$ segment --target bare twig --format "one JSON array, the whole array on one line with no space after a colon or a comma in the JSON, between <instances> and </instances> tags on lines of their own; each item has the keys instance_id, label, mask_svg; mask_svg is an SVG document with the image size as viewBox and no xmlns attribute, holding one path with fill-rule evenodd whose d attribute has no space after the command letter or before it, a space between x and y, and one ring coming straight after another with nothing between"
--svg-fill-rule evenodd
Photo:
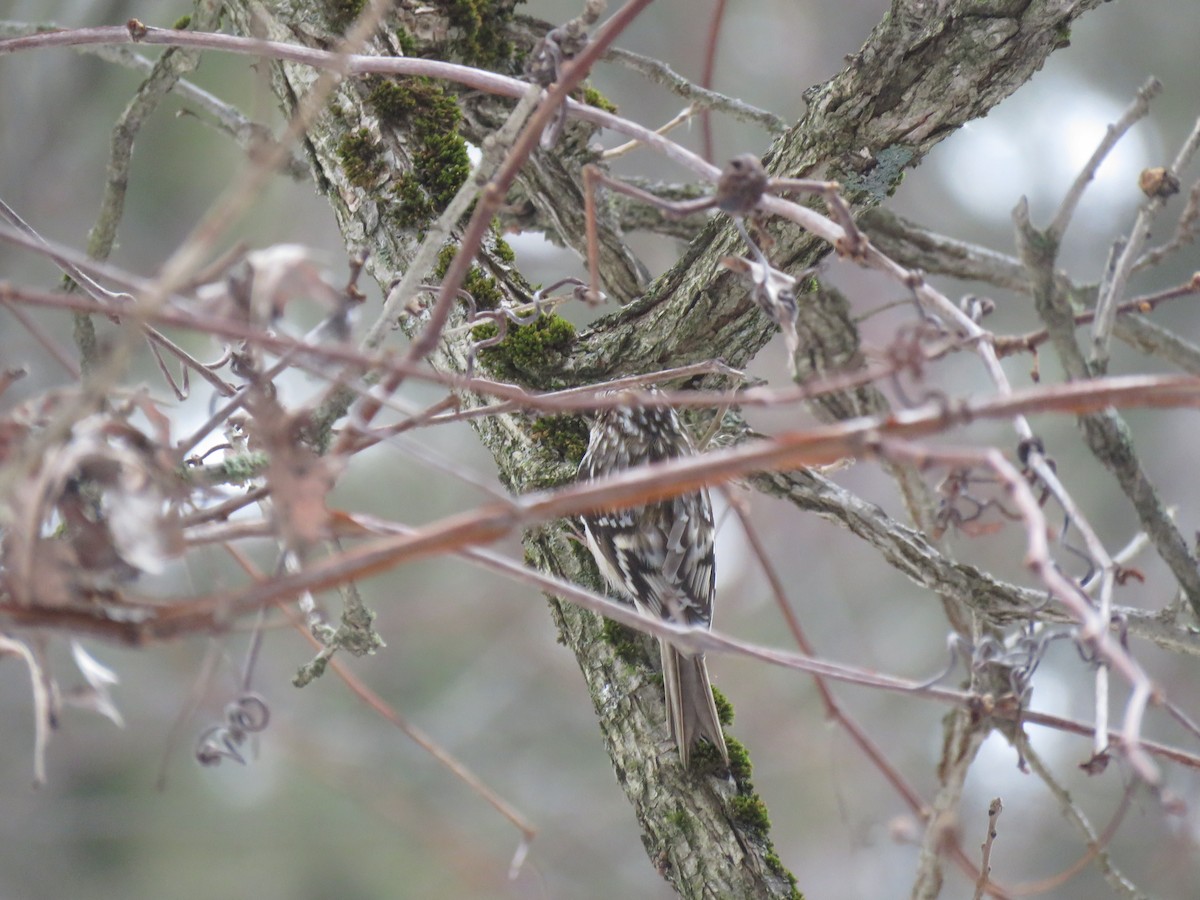
<instances>
[{"instance_id":1,"label":"bare twig","mask_svg":"<svg viewBox=\"0 0 1200 900\"><path fill-rule=\"evenodd\" d=\"M268 127L250 119L233 106L188 80L180 78L172 88L172 92L185 102L184 111L202 119L198 111L206 113L220 131L230 136L248 155L257 153L264 144L270 144L274 140ZM105 60L149 75L156 65L155 61L122 46L90 45L80 47L80 52L94 55ZM33 34L42 31L57 31L66 30L49 21L33 25L28 23L0 20L0 36L11 37ZM296 181L307 181L311 177L306 163L293 154L285 168L289 177Z\"/></svg>"},{"instance_id":2,"label":"bare twig","mask_svg":"<svg viewBox=\"0 0 1200 900\"><path fill-rule=\"evenodd\" d=\"M48 679L35 653L26 644L0 632L0 655L7 654L19 656L25 664L29 672L35 720L34 771L34 786L42 786L46 780L45 755L52 727L51 695L47 688Z\"/></svg>"},{"instance_id":3,"label":"bare twig","mask_svg":"<svg viewBox=\"0 0 1200 900\"><path fill-rule=\"evenodd\" d=\"M1170 191L1157 191L1150 194L1140 207L1130 234L1113 267L1111 275L1102 283L1096 306L1096 318L1092 334L1092 348L1090 361L1094 371L1101 373L1106 372L1109 355L1109 342L1118 303L1125 290L1125 286L1140 256L1153 220L1162 209ZM1173 162L1169 173L1172 177L1184 167L1200 147L1200 120L1198 120ZM1142 91L1149 89L1149 83Z\"/></svg>"},{"instance_id":4,"label":"bare twig","mask_svg":"<svg viewBox=\"0 0 1200 900\"><path fill-rule=\"evenodd\" d=\"M758 109L735 98L731 98L691 83L661 61L619 48L613 48L603 57L607 61L613 61L640 73L665 86L697 108L722 112L736 119L756 124L773 134L779 134L787 130L787 121L768 111Z\"/></svg>"},{"instance_id":5,"label":"bare twig","mask_svg":"<svg viewBox=\"0 0 1200 900\"><path fill-rule=\"evenodd\" d=\"M1162 85L1157 79L1151 78L1138 90L1136 98L1116 122L1108 127L1104 137L1064 196L1063 200L1048 229L1048 233L1054 240L1061 240L1084 192L1105 158L1124 134L1136 123L1148 114L1150 101L1162 91Z\"/></svg>"},{"instance_id":6,"label":"bare twig","mask_svg":"<svg viewBox=\"0 0 1200 900\"><path fill-rule=\"evenodd\" d=\"M1067 789L1063 787L1022 732L1018 730L1016 736L1019 751L1059 803L1062 813L1084 837L1088 848L1081 858L1054 877L1042 880L1032 885L1021 885L1021 893L1046 893L1067 882L1094 860L1108 883L1119 895L1141 900L1145 897L1111 861L1107 848L1130 803L1133 784L1126 788L1121 803L1104 833L1099 836Z\"/></svg>"},{"instance_id":7,"label":"bare twig","mask_svg":"<svg viewBox=\"0 0 1200 900\"><path fill-rule=\"evenodd\" d=\"M982 900L991 872L990 857L993 843L997 836L996 824L1003 809L1001 799L997 797L990 802L988 810L988 820L986 837L981 847L981 854L980 875L977 881L973 900Z\"/></svg>"}]
</instances>

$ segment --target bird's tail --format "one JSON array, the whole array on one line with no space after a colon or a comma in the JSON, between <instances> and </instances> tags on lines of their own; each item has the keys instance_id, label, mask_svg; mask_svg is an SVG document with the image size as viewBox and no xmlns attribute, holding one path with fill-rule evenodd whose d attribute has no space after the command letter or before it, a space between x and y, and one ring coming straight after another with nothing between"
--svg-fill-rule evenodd
<instances>
[{"instance_id":1,"label":"bird's tail","mask_svg":"<svg viewBox=\"0 0 1200 900\"><path fill-rule=\"evenodd\" d=\"M725 763L730 761L717 711L703 654L685 654L665 642L660 642L669 724L684 767L688 766L690 750L697 739L704 737L718 750Z\"/></svg>"}]
</instances>

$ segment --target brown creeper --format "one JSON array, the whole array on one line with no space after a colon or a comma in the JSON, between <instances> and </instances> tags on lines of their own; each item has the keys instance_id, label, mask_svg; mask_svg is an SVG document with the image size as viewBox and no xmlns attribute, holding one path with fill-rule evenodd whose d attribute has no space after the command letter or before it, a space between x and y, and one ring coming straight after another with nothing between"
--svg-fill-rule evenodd
<instances>
[{"instance_id":1,"label":"brown creeper","mask_svg":"<svg viewBox=\"0 0 1200 900\"><path fill-rule=\"evenodd\" d=\"M708 492L701 490L634 509L583 517L587 545L606 580L644 614L687 625L711 626L715 588L713 513ZM589 446L579 468L580 478L591 479L643 464L694 455L695 450L675 412L668 408L621 407L601 411L591 430ZM703 655L660 641L669 726L686 769L691 747L701 736L711 742L728 764L728 755Z\"/></svg>"}]
</instances>

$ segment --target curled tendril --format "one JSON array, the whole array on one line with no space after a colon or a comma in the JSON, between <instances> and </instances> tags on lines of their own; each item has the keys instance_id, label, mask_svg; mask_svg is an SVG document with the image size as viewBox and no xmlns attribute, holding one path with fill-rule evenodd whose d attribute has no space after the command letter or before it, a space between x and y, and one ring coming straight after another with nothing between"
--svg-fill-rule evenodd
<instances>
[{"instance_id":1,"label":"curled tendril","mask_svg":"<svg viewBox=\"0 0 1200 900\"><path fill-rule=\"evenodd\" d=\"M197 742L195 757L200 764L206 766L218 766L223 758L244 765L246 761L240 750L249 735L265 730L270 720L269 706L259 694L246 692L224 708L225 719L223 723L212 726L201 733Z\"/></svg>"},{"instance_id":2,"label":"curled tendril","mask_svg":"<svg viewBox=\"0 0 1200 900\"><path fill-rule=\"evenodd\" d=\"M914 686L912 690L922 690L941 682L951 675L961 660L971 673L977 676L990 668L1003 668L1011 695L1023 706L1028 700L1033 675L1040 665L1050 645L1057 640L1072 639L1079 646L1075 627L1045 628L1037 627L1032 621L1020 631L1003 640L990 636L984 636L975 645L960 634L950 634L947 643L949 663L936 675Z\"/></svg>"},{"instance_id":3,"label":"curled tendril","mask_svg":"<svg viewBox=\"0 0 1200 900\"><path fill-rule=\"evenodd\" d=\"M928 403L935 403L944 409L949 409L949 398L943 391L927 388L915 398L910 396L903 386L901 376L906 374L917 384L923 384L927 359L925 351L925 341L944 337L946 333L944 326L938 321L927 320L916 324L903 326L897 329L896 336L886 349L885 356L890 372L889 381L900 405L910 408Z\"/></svg>"},{"instance_id":4,"label":"curled tendril","mask_svg":"<svg viewBox=\"0 0 1200 900\"><path fill-rule=\"evenodd\" d=\"M227 721L233 726L241 729L249 733L263 732L269 723L270 717L269 707L261 696L253 693L246 693L225 707Z\"/></svg>"},{"instance_id":5,"label":"curled tendril","mask_svg":"<svg viewBox=\"0 0 1200 900\"><path fill-rule=\"evenodd\" d=\"M971 493L971 485L995 485L995 478L977 475L970 468L957 468L952 470L938 487L941 498L935 517L935 524L940 535L951 528L969 533L980 533L981 527L971 527L980 522L988 511L997 511L1002 517L1017 522L1021 516L994 498L981 499Z\"/></svg>"},{"instance_id":6,"label":"curled tendril","mask_svg":"<svg viewBox=\"0 0 1200 900\"><path fill-rule=\"evenodd\" d=\"M1066 552L1083 561L1086 567L1084 575L1072 579L1075 584L1081 586L1089 584L1099 572L1091 554L1069 542L1068 537L1073 523L1069 514L1065 513L1058 543Z\"/></svg>"}]
</instances>

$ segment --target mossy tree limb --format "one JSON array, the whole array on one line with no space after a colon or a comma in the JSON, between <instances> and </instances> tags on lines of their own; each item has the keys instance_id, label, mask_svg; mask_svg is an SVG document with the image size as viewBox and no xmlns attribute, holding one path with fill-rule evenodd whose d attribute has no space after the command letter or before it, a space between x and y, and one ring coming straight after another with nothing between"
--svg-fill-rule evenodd
<instances>
[{"instance_id":1,"label":"mossy tree limb","mask_svg":"<svg viewBox=\"0 0 1200 900\"><path fill-rule=\"evenodd\" d=\"M990 4L961 0L938 4L897 2L844 72L809 93L809 111L769 152L770 168L793 176L820 172L843 179L856 212L880 204L934 144L1020 87L1064 41L1069 22L1101 0L999 0ZM750 816L752 801L734 801L721 782L681 771L665 736L661 693L642 667L631 667L604 636L599 618L556 601L551 605L562 635L586 676L615 769L643 829L648 853L684 897L792 896L795 889ZM561 384L589 383L621 373L649 371L718 357L738 367L752 359L773 332L736 278L719 266L720 257L740 250L739 241L724 219L706 224L671 270L648 285L638 259L622 244L615 219L602 223L602 273L608 293L632 303L575 339L548 379ZM307 147L319 184L333 207L349 248L370 250L369 272L383 285L404 269L419 239L415 222L388 213L416 197L404 180L415 175L404 121L383 128L368 83L346 82L307 136ZM571 247L583 247L583 214L578 169L587 160L586 129L574 125L553 152L536 152L521 179L529 219ZM479 423L480 437L493 454L502 480L516 493L561 477L569 467L529 419L508 415ZM236 27L249 31L249 8L258 10L269 38L329 44L334 40L319 0L280 2L267 11L249 0L230 3ZM590 566L558 528L529 535L529 556L551 573L594 584ZM824 346L852 353L859 342L852 321L828 304L814 304L821 317L803 307L800 326ZM775 263L794 272L817 261L829 248L790 225L773 226ZM477 144L504 119L510 101L474 96L462 99L461 133ZM370 178L352 178L337 150L346 136L364 131L377 140L384 165ZM437 52L431 38L401 24L379 38L369 53ZM288 63L272 65L275 87L287 112L312 81L313 73ZM490 244L477 260L508 299L523 299L521 285L503 275L506 267ZM500 21L513 47L528 46L537 31L528 22ZM443 345L430 360L436 367L462 369L464 347ZM471 52L471 40L455 44L455 52ZM509 59L498 64L512 72L516 63Z\"/></svg>"}]
</instances>

